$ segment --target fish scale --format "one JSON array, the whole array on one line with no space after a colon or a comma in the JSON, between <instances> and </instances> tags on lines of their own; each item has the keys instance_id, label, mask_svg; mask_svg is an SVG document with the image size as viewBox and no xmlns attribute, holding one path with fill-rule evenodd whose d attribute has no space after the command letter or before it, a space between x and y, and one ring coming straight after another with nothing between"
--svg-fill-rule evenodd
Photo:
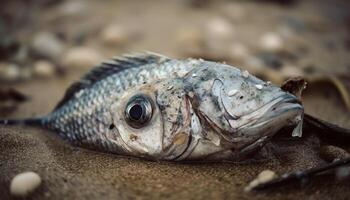
<instances>
[{"instance_id":1,"label":"fish scale","mask_svg":"<svg viewBox=\"0 0 350 200\"><path fill-rule=\"evenodd\" d=\"M176 67L170 64L166 65L156 66L153 64L148 64L135 68L127 68L120 73L110 76L95 83L95 85L91 88L82 90L82 94L79 95L79 101L70 100L61 108L55 112L49 115L45 123L50 128L61 132L60 135L73 142L78 142L85 141L89 145L96 142L104 148L106 148L105 142L107 141L98 129L99 123L94 122L94 119L97 119L109 112L107 107L101 104L111 105L110 101L118 101L118 98L113 99L109 98L111 93L118 94L122 94L124 91L141 84L145 81L151 81L165 78L165 75L171 75L171 71L185 70L186 67L182 65L175 65ZM108 143L109 149L112 149L112 143ZM107 128L110 125L106 123L103 126ZM120 80L117 85L115 80ZM91 127L89 126L95 123L95 126ZM70 136L66 133L71 133L71 136ZM111 64L116 62L108 62ZM138 75L142 73L142 77ZM52 121L49 119L56 119Z\"/></svg>"}]
</instances>

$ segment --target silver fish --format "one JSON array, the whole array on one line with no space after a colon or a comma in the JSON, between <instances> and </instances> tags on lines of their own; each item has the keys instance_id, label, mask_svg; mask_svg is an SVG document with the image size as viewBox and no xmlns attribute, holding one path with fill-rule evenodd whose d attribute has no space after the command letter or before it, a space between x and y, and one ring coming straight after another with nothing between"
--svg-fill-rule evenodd
<instances>
[{"instance_id":1,"label":"silver fish","mask_svg":"<svg viewBox=\"0 0 350 200\"><path fill-rule=\"evenodd\" d=\"M255 77L247 72L225 64L195 59L178 60L152 53L127 55L107 61L98 66L69 88L64 97L50 114L41 118L21 120L0 120L0 124L19 124L38 125L52 130L57 133L63 138L81 146L118 154L158 160L211 160L234 159L260 148L280 129L289 125L296 125L293 135L301 136L303 108L295 96Z\"/></svg>"}]
</instances>

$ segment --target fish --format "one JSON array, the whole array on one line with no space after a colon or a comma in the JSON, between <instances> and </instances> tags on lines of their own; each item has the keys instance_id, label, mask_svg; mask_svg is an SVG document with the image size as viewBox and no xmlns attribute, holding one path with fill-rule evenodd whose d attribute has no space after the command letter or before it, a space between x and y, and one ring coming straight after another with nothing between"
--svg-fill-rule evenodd
<instances>
[{"instance_id":1,"label":"fish","mask_svg":"<svg viewBox=\"0 0 350 200\"><path fill-rule=\"evenodd\" d=\"M105 152L154 160L180 161L205 160L235 160L260 149L282 128L288 126L294 127L293 136L301 136L304 111L303 106L296 96L270 83L262 80L252 75L248 72L226 64L190 58L186 59L174 59L155 53L147 52L126 55L114 58L101 63L69 87L64 96L52 112L42 117L23 119L0 120L0 124L14 125L18 124L39 126L50 130L74 145Z\"/></svg>"}]
</instances>

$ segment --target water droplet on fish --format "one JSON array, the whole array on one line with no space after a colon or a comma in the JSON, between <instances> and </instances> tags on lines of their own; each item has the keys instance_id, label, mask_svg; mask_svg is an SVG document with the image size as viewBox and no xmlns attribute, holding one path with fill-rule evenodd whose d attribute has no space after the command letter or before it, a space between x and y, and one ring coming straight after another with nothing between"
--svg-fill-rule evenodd
<instances>
[{"instance_id":1,"label":"water droplet on fish","mask_svg":"<svg viewBox=\"0 0 350 200\"><path fill-rule=\"evenodd\" d=\"M232 90L231 90L227 93L228 97L229 95L230 97L235 95L238 91L239 90L234 89Z\"/></svg>"},{"instance_id":2,"label":"water droplet on fish","mask_svg":"<svg viewBox=\"0 0 350 200\"><path fill-rule=\"evenodd\" d=\"M249 76L249 72L246 70L245 69L242 73L242 75L244 78L248 78Z\"/></svg>"},{"instance_id":3,"label":"water droplet on fish","mask_svg":"<svg viewBox=\"0 0 350 200\"><path fill-rule=\"evenodd\" d=\"M256 88L260 90L263 88L263 85L258 84L254 86L256 87Z\"/></svg>"},{"instance_id":4,"label":"water droplet on fish","mask_svg":"<svg viewBox=\"0 0 350 200\"><path fill-rule=\"evenodd\" d=\"M173 89L173 85L171 85L167 87L167 90L172 90Z\"/></svg>"}]
</instances>

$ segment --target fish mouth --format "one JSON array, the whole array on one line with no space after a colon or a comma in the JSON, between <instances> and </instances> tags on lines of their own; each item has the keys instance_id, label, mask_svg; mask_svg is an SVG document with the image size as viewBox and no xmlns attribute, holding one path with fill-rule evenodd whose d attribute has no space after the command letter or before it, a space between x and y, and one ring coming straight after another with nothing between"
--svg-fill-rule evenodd
<instances>
[{"instance_id":1,"label":"fish mouth","mask_svg":"<svg viewBox=\"0 0 350 200\"><path fill-rule=\"evenodd\" d=\"M294 96L290 94L286 93L287 94L282 95L271 102L265 105L264 107L270 107L270 109L268 109L262 117L261 120L258 120L258 122L262 120L266 118L272 118L279 117L283 114L291 111L303 109L303 107L298 99Z\"/></svg>"},{"instance_id":2,"label":"fish mouth","mask_svg":"<svg viewBox=\"0 0 350 200\"><path fill-rule=\"evenodd\" d=\"M251 136L255 136L260 137L273 134L285 126L290 125L300 124L302 120L303 114L304 109L300 102L295 96L288 93L285 93L258 109L253 112L241 117L241 121L247 121L239 125L236 129L240 134L238 135ZM263 133L264 130L267 133Z\"/></svg>"},{"instance_id":3,"label":"fish mouth","mask_svg":"<svg viewBox=\"0 0 350 200\"><path fill-rule=\"evenodd\" d=\"M293 95L285 93L266 104L257 110L242 117L246 123L242 124L238 127L236 127L237 132L232 140L237 144L236 149L241 149L254 143L258 141L262 138L264 138L264 144L277 132L284 127L294 125L296 126L292 134L294 136L301 136L302 124L304 110L299 100ZM260 144L261 147L263 144Z\"/></svg>"}]
</instances>

